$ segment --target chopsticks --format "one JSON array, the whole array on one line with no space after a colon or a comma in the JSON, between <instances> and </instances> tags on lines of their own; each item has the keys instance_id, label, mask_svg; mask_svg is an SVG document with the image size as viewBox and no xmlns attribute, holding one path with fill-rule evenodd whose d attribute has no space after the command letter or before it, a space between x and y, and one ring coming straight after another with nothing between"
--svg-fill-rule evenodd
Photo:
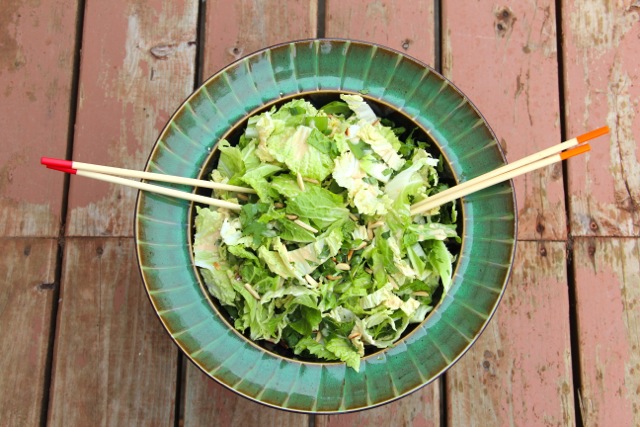
<instances>
[{"instance_id":1,"label":"chopsticks","mask_svg":"<svg viewBox=\"0 0 640 427\"><path fill-rule=\"evenodd\" d=\"M249 188L190 178L118 168L60 159L41 157L41 163L51 169L139 189L164 195L237 211L241 209L241 205L230 202L125 178L124 177L150 180L243 193L256 193L253 189ZM609 128L604 126L571 139L501 167L429 197L411 206L410 211L411 215L421 214L432 210L449 202L518 176L586 152L590 150L590 145L583 143L609 133Z\"/></svg>"},{"instance_id":2,"label":"chopsticks","mask_svg":"<svg viewBox=\"0 0 640 427\"><path fill-rule=\"evenodd\" d=\"M241 209L241 205L226 201L195 194L125 178L120 176L195 186L244 193L256 194L253 189L208 181L162 174L125 169L46 157L42 157L40 162L48 168L71 174L82 176L102 181L130 187L159 194L237 211Z\"/></svg>"},{"instance_id":3,"label":"chopsticks","mask_svg":"<svg viewBox=\"0 0 640 427\"><path fill-rule=\"evenodd\" d=\"M413 215L427 212L444 204L502 182L532 171L586 152L591 148L589 144L580 145L609 132L609 128L604 126L551 147L494 170L429 197L411 206L410 214Z\"/></svg>"}]
</instances>

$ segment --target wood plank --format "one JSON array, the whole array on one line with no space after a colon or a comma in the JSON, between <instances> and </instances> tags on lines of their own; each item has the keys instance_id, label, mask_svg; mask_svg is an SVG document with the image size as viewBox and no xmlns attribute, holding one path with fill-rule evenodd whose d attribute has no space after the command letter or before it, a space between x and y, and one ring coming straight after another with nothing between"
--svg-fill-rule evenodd
<instances>
[{"instance_id":1,"label":"wood plank","mask_svg":"<svg viewBox=\"0 0 640 427\"><path fill-rule=\"evenodd\" d=\"M620 426L640 425L640 310L640 289L638 285L640 274L640 238L591 238L576 238L574 244L576 294L580 355L581 389L580 393L582 417L585 426L615 425Z\"/></svg>"},{"instance_id":2,"label":"wood plank","mask_svg":"<svg viewBox=\"0 0 640 427\"><path fill-rule=\"evenodd\" d=\"M176 389L177 351L153 310L146 294L135 261L135 245L132 238L67 238L65 244L64 263L54 358L54 372L49 417L52 426L81 425L136 425L173 426Z\"/></svg>"},{"instance_id":3,"label":"wood plank","mask_svg":"<svg viewBox=\"0 0 640 427\"><path fill-rule=\"evenodd\" d=\"M206 78L236 59L261 48L274 44L291 40L314 37L316 33L317 1L264 2L256 0L245 0L234 2L218 0L208 0L206 8L206 19L203 58L203 74ZM210 379L191 363L187 363L186 373L184 425L254 425L262 422L268 425L296 426L308 424L308 416L271 409L238 396Z\"/></svg>"},{"instance_id":4,"label":"wood plank","mask_svg":"<svg viewBox=\"0 0 640 427\"><path fill-rule=\"evenodd\" d=\"M231 62L257 50L279 43L295 40L315 37L317 24L317 0L295 0L284 2L267 2L259 0L243 0L231 2L224 0L208 0L206 10L205 43L205 50L203 54L203 77L207 78Z\"/></svg>"},{"instance_id":5,"label":"wood plank","mask_svg":"<svg viewBox=\"0 0 640 427\"><path fill-rule=\"evenodd\" d=\"M79 100L73 156L75 160L134 169L143 168L152 146L169 117L192 90L195 66L197 16L198 2L184 0L168 2L160 0L150 0L143 2L132 0L97 1L88 0L86 6L80 78ZM71 182L67 234L71 236L131 236L133 232L132 216L137 192L130 189L82 178L73 177Z\"/></svg>"},{"instance_id":6,"label":"wood plank","mask_svg":"<svg viewBox=\"0 0 640 427\"><path fill-rule=\"evenodd\" d=\"M405 1L398 0L380 1L354 1L326 0L326 36L331 37L337 37L354 39L377 43L403 52L433 66L435 62L434 50L435 46L434 37L435 33L434 2L429 0Z\"/></svg>"},{"instance_id":7,"label":"wood plank","mask_svg":"<svg viewBox=\"0 0 640 427\"><path fill-rule=\"evenodd\" d=\"M0 418L5 425L39 425L44 395L46 361L49 344L51 312L53 303L52 297L56 286L55 279L57 244L56 239L42 239L2 238L0 242L0 252L2 256L0 262L0 321L2 333L0 333L0 372Z\"/></svg>"},{"instance_id":8,"label":"wood plank","mask_svg":"<svg viewBox=\"0 0 640 427\"><path fill-rule=\"evenodd\" d=\"M316 426L320 427L377 426L381 427L385 426L394 427L399 425L404 426L437 427L441 426L440 404L441 400L440 391L440 383L437 381L399 400L383 406L355 413L339 415L317 416Z\"/></svg>"},{"instance_id":9,"label":"wood plank","mask_svg":"<svg viewBox=\"0 0 640 427\"><path fill-rule=\"evenodd\" d=\"M568 133L577 134L605 125L612 129L609 137L593 144L593 149L584 162L572 162L569 168L569 183L571 206L570 218L572 234L584 236L638 236L640 231L640 124L638 109L640 98L640 56L638 52L638 40L640 36L640 2L632 0L613 2L587 2L571 0L564 0L562 4L563 16L563 25L565 108L565 120Z\"/></svg>"},{"instance_id":10,"label":"wood plank","mask_svg":"<svg viewBox=\"0 0 640 427\"><path fill-rule=\"evenodd\" d=\"M512 2L507 6L498 6L494 0L480 0L461 7L454 6L451 2L443 2L443 72L469 96L490 124L506 152L509 161L513 161L560 142L558 72L555 24L555 3L551 0L532 2ZM566 238L565 213L561 164L514 179L518 204L519 238L525 240L539 239L561 240Z\"/></svg>"},{"instance_id":11,"label":"wood plank","mask_svg":"<svg viewBox=\"0 0 640 427\"><path fill-rule=\"evenodd\" d=\"M483 334L468 353L447 373L448 415L449 425L457 426L512 425L575 425L570 338L569 311L564 242L519 242L511 280L496 314Z\"/></svg>"},{"instance_id":12,"label":"wood plank","mask_svg":"<svg viewBox=\"0 0 640 427\"><path fill-rule=\"evenodd\" d=\"M284 411L268 407L241 397L214 381L189 361L187 363L184 420L184 427L208 425L223 426L255 426L259 425L285 427L306 427L310 424L307 415Z\"/></svg>"},{"instance_id":13,"label":"wood plank","mask_svg":"<svg viewBox=\"0 0 640 427\"><path fill-rule=\"evenodd\" d=\"M71 91L74 62L75 23L77 11L77 1L63 0L52 2L37 2L22 0L3 0L0 18L0 126L3 135L0 141L0 236L36 236L53 237L59 235L63 182L63 177L38 166L40 156L64 157L68 139L69 118L71 102Z\"/></svg>"}]
</instances>

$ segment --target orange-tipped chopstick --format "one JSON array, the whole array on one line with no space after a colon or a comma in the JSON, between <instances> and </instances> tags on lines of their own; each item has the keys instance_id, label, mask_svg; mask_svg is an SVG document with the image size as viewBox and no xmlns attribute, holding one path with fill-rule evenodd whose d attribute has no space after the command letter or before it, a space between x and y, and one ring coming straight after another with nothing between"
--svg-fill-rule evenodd
<instances>
[{"instance_id":1,"label":"orange-tipped chopstick","mask_svg":"<svg viewBox=\"0 0 640 427\"><path fill-rule=\"evenodd\" d=\"M170 188L133 180L96 172L92 172L83 170L53 165L47 165L47 168L71 174L74 174L102 181L112 183L167 196L191 201L217 207L238 211L241 209L241 205L222 200L212 198Z\"/></svg>"},{"instance_id":2,"label":"orange-tipped chopstick","mask_svg":"<svg viewBox=\"0 0 640 427\"><path fill-rule=\"evenodd\" d=\"M92 172L115 176L142 179L186 185L198 187L222 190L234 192L256 194L255 190L248 188L209 181L183 177L120 168L73 161L46 157L41 157L41 163L49 168L59 170L65 169L64 171L72 170Z\"/></svg>"},{"instance_id":3,"label":"orange-tipped chopstick","mask_svg":"<svg viewBox=\"0 0 640 427\"><path fill-rule=\"evenodd\" d=\"M425 212L446 203L492 185L505 181L514 177L582 153L591 149L578 150L582 147L575 147L609 132L609 128L605 126L576 137L554 146L501 167L475 178L438 193L411 206L411 213L415 214ZM480 185L486 181L491 181L488 185ZM496 178L509 174L503 179ZM538 165L530 169L529 165Z\"/></svg>"}]
</instances>

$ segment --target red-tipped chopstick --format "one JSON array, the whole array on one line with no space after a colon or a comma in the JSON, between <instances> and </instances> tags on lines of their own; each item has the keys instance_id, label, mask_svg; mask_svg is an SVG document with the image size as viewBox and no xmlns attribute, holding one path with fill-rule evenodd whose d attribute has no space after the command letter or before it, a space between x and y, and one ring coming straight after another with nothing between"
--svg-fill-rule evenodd
<instances>
[{"instance_id":1,"label":"red-tipped chopstick","mask_svg":"<svg viewBox=\"0 0 640 427\"><path fill-rule=\"evenodd\" d=\"M41 157L41 163L49 168L72 173L66 170L72 170L92 172L115 176L119 176L131 178L151 180L155 181L181 184L198 187L215 189L243 193L248 193L255 194L254 189L232 185L217 183L211 181L201 180L176 176L120 168L73 161L46 157Z\"/></svg>"},{"instance_id":2,"label":"red-tipped chopstick","mask_svg":"<svg viewBox=\"0 0 640 427\"><path fill-rule=\"evenodd\" d=\"M504 166L453 187L412 205L411 210L412 215L426 212L451 201L496 184L513 178L517 176L591 150L589 144L579 145L610 132L606 126L576 137Z\"/></svg>"},{"instance_id":3,"label":"red-tipped chopstick","mask_svg":"<svg viewBox=\"0 0 640 427\"><path fill-rule=\"evenodd\" d=\"M204 204L237 211L241 209L241 205L218 199L208 197L160 186L106 174L50 164L47 168L71 174L74 174L102 181L130 187L140 190L147 191L159 194Z\"/></svg>"}]
</instances>

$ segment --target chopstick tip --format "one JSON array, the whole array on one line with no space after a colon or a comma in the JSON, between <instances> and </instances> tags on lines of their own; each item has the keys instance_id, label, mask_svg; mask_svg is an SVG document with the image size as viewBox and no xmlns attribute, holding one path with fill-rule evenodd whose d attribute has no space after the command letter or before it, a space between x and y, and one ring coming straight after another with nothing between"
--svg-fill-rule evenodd
<instances>
[{"instance_id":1,"label":"chopstick tip","mask_svg":"<svg viewBox=\"0 0 640 427\"><path fill-rule=\"evenodd\" d=\"M47 167L58 168L72 168L72 161L54 158L45 157L41 157L41 164L47 166Z\"/></svg>"},{"instance_id":2,"label":"chopstick tip","mask_svg":"<svg viewBox=\"0 0 640 427\"><path fill-rule=\"evenodd\" d=\"M577 137L576 138L579 144L581 144L592 139L594 139L603 135L607 134L610 130L608 126L604 126L586 133L581 135Z\"/></svg>"},{"instance_id":3,"label":"chopstick tip","mask_svg":"<svg viewBox=\"0 0 640 427\"><path fill-rule=\"evenodd\" d=\"M578 156L576 155L582 154L591 150L590 144L584 144L586 145L577 146L564 152L560 153L560 156L561 160L565 160L571 157Z\"/></svg>"}]
</instances>

